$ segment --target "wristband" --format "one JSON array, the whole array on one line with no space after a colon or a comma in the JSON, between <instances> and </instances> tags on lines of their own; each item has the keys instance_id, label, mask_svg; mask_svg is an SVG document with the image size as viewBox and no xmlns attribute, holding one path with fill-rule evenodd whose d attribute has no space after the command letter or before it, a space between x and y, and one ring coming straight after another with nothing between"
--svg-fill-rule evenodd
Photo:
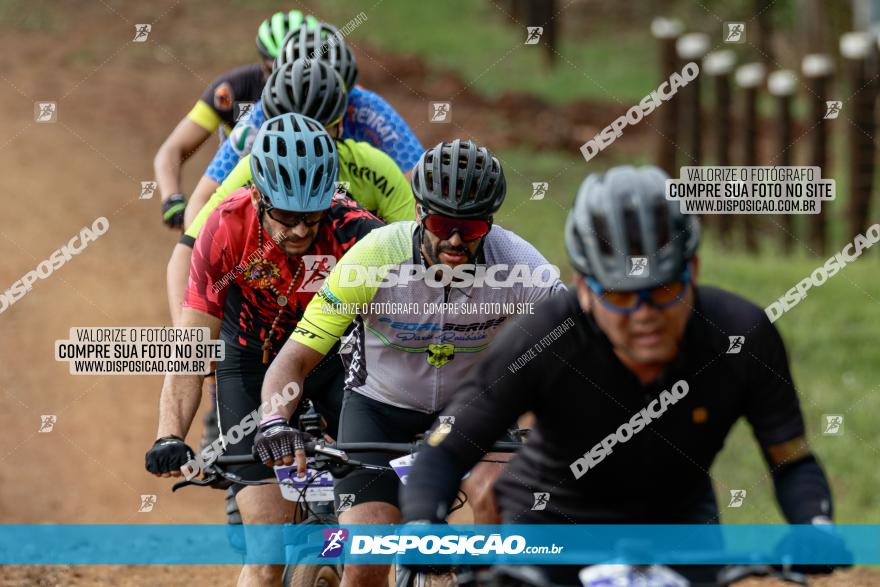
<instances>
[{"instance_id":1,"label":"wristband","mask_svg":"<svg viewBox=\"0 0 880 587\"><path fill-rule=\"evenodd\" d=\"M181 193L174 193L162 202L162 206L163 218L167 221L176 214L183 212L186 206L186 201L185 196Z\"/></svg>"},{"instance_id":2,"label":"wristband","mask_svg":"<svg viewBox=\"0 0 880 587\"><path fill-rule=\"evenodd\" d=\"M262 427L267 424L277 422L275 421L280 421L284 423L288 423L283 417L275 415L277 416L267 417L260 421L259 426Z\"/></svg>"},{"instance_id":3,"label":"wristband","mask_svg":"<svg viewBox=\"0 0 880 587\"><path fill-rule=\"evenodd\" d=\"M156 440L154 444L164 440L168 440L170 439L177 440L182 442L185 440L184 439L176 435L168 435L157 439Z\"/></svg>"}]
</instances>

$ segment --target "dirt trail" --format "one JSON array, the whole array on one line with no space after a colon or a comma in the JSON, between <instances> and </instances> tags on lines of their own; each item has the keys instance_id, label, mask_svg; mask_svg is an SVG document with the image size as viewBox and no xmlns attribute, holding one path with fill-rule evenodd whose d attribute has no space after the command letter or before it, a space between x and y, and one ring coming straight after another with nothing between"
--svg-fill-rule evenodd
<instances>
[{"instance_id":1,"label":"dirt trail","mask_svg":"<svg viewBox=\"0 0 880 587\"><path fill-rule=\"evenodd\" d=\"M72 326L155 326L169 323L164 291L165 263L177 237L160 225L158 199L138 201L141 181L153 178L152 157L168 130L183 116L212 77L251 58L249 48L226 50L216 31L235 39L250 39L263 11L244 9L235 17L176 3L159 20L149 4L113 4L77 2L55 21L62 30L23 31L4 25L0 37L0 122L0 172L7 182L5 219L0 228L0 281L5 289L100 216L110 220L110 230L0 315L0 372L0 394L6 407L0 415L0 523L223 523L222 492L192 489L171 496L169 482L145 475L142 456L154 438L160 377L89 377L69 375L66 364L53 360L54 340L66 338ZM564 119L565 108L542 114L542 106L528 98L509 96L491 104L466 90L456 102L456 129L427 123L427 96L458 93L462 84L452 76L427 76L424 66L415 59L390 58L364 47L360 61L364 85L378 89L409 119L426 145L459 133L499 145L522 140L524 126L496 124L514 110L547 117L553 131L541 147L560 147L574 141ZM233 583L235 567L0 567L1 585L220 585ZM34 123L34 101L58 101L58 122L50 124ZM213 150L208 146L187 167L184 186L191 189ZM149 42L131 43L136 22L155 22ZM152 513L137 513L141 494L159 496ZM52 433L37 433L41 414L58 416ZM597 121L611 120L618 107L600 107ZM24 11L48 10L39 3L21 3ZM196 424L188 439L194 446L202 430ZM32 13L15 16L31 23Z\"/></svg>"}]
</instances>

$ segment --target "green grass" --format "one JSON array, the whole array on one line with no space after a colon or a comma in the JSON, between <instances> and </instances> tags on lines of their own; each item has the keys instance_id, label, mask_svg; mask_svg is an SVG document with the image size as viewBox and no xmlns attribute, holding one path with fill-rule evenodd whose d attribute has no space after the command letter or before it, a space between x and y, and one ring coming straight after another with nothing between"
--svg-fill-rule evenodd
<instances>
[{"instance_id":1,"label":"green grass","mask_svg":"<svg viewBox=\"0 0 880 587\"><path fill-rule=\"evenodd\" d=\"M839 521L851 523L880 523L875 490L880 479L876 465L880 452L880 432L875 424L875 415L880 409L880 352L877 347L880 314L880 244L818 288L813 288L802 302L776 322L787 345L794 379L799 391L811 445L823 463L832 483ZM562 268L564 278L570 276L561 231L568 209L586 172L595 170L581 159L556 153L537 153L523 149L508 149L500 152L508 182L508 198L497 217L498 223L513 230L534 244L549 260ZM789 258L779 256L772 226L767 229L764 252L759 258L738 254L719 245L710 228L701 250L701 282L734 291L764 308L824 262L801 253ZM723 521L734 523L776 523L782 521L773 496L773 486L759 449L745 420L736 425L712 472L723 510ZM823 414L845 415L843 436L823 436L820 428ZM749 493L742 509L726 508L730 489L746 489ZM550 181L548 195L541 201L529 201L532 181ZM832 252L847 242L841 221L831 221ZM648 163L647 158L619 160L612 149L603 155L603 165ZM837 216L843 210L837 202L834 211Z\"/></svg>"},{"instance_id":2,"label":"green grass","mask_svg":"<svg viewBox=\"0 0 880 587\"><path fill-rule=\"evenodd\" d=\"M543 64L543 50L538 46L524 44L526 34L525 25L512 22L494 3L469 0L449 0L425 5L404 0L384 0L370 10L370 4L345 0L326 0L314 5L315 13L341 27L363 10L369 19L352 33L353 43L366 42L390 52L418 55L431 66L452 70L479 92L492 96L508 91L528 92L554 102L576 99L595 99L626 102L637 101L655 86L656 68L653 58L654 46L646 19L644 28L593 27L584 35L578 23L562 29L556 69L547 71ZM568 22L564 13L559 17L564 23Z\"/></svg>"},{"instance_id":3,"label":"green grass","mask_svg":"<svg viewBox=\"0 0 880 587\"><path fill-rule=\"evenodd\" d=\"M794 379L798 387L812 447L824 464L835 492L838 520L850 523L879 523L880 515L876 508L876 489L880 476L876 464L880 451L880 432L873 421L880 406L880 357L877 350L877 326L880 322L880 274L878 270L879 251L871 250L820 287L811 290L805 299L776 322L787 344ZM801 257L788 260L768 254L757 259L731 253L711 243L704 248L701 280L740 293L756 303L766 306L818 266L818 261ZM742 523L767 523L781 520L775 508L771 482L766 477L765 469L747 425L742 421L735 429L712 472L718 486L749 489L748 499L741 509L724 509L724 521ZM821 435L822 414L844 414L845 427L843 436Z\"/></svg>"}]
</instances>

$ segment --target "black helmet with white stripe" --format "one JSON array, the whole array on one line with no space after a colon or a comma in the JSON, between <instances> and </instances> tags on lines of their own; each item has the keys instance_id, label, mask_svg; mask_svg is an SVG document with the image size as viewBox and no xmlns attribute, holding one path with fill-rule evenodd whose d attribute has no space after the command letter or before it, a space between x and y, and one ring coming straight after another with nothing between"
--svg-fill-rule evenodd
<instances>
[{"instance_id":1,"label":"black helmet with white stripe","mask_svg":"<svg viewBox=\"0 0 880 587\"><path fill-rule=\"evenodd\" d=\"M579 187L574 205L568 216L565 233L567 250L573 266L583 275L596 279L602 287L612 290L627 291L653 287L679 278L696 251L700 238L700 227L696 216L681 214L678 203L665 199L665 182L669 177L660 169L653 166L617 166L601 174L590 174ZM647 258L645 270L633 271L633 257Z\"/></svg>"},{"instance_id":2,"label":"black helmet with white stripe","mask_svg":"<svg viewBox=\"0 0 880 587\"><path fill-rule=\"evenodd\" d=\"M412 185L415 199L429 210L439 214L455 217L489 217L499 209L506 195L506 182L500 162L488 149L473 142L457 139L448 143L441 143L424 152L416 164L412 176Z\"/></svg>"}]
</instances>

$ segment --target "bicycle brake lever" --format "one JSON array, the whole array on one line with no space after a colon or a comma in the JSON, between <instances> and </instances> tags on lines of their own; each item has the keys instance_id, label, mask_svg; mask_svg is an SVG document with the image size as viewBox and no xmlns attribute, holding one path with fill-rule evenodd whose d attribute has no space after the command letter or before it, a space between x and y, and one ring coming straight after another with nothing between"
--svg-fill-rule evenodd
<instances>
[{"instance_id":1,"label":"bicycle brake lever","mask_svg":"<svg viewBox=\"0 0 880 587\"><path fill-rule=\"evenodd\" d=\"M197 479L187 480L176 483L172 486L172 492L176 491L187 486L193 485L198 486L206 486L211 484L217 481L218 477L216 475L212 475L202 479Z\"/></svg>"},{"instance_id":2,"label":"bicycle brake lever","mask_svg":"<svg viewBox=\"0 0 880 587\"><path fill-rule=\"evenodd\" d=\"M345 462L349 462L349 457L344 451L337 449L328 447L321 444L316 444L313 450L315 455L322 455Z\"/></svg>"}]
</instances>

